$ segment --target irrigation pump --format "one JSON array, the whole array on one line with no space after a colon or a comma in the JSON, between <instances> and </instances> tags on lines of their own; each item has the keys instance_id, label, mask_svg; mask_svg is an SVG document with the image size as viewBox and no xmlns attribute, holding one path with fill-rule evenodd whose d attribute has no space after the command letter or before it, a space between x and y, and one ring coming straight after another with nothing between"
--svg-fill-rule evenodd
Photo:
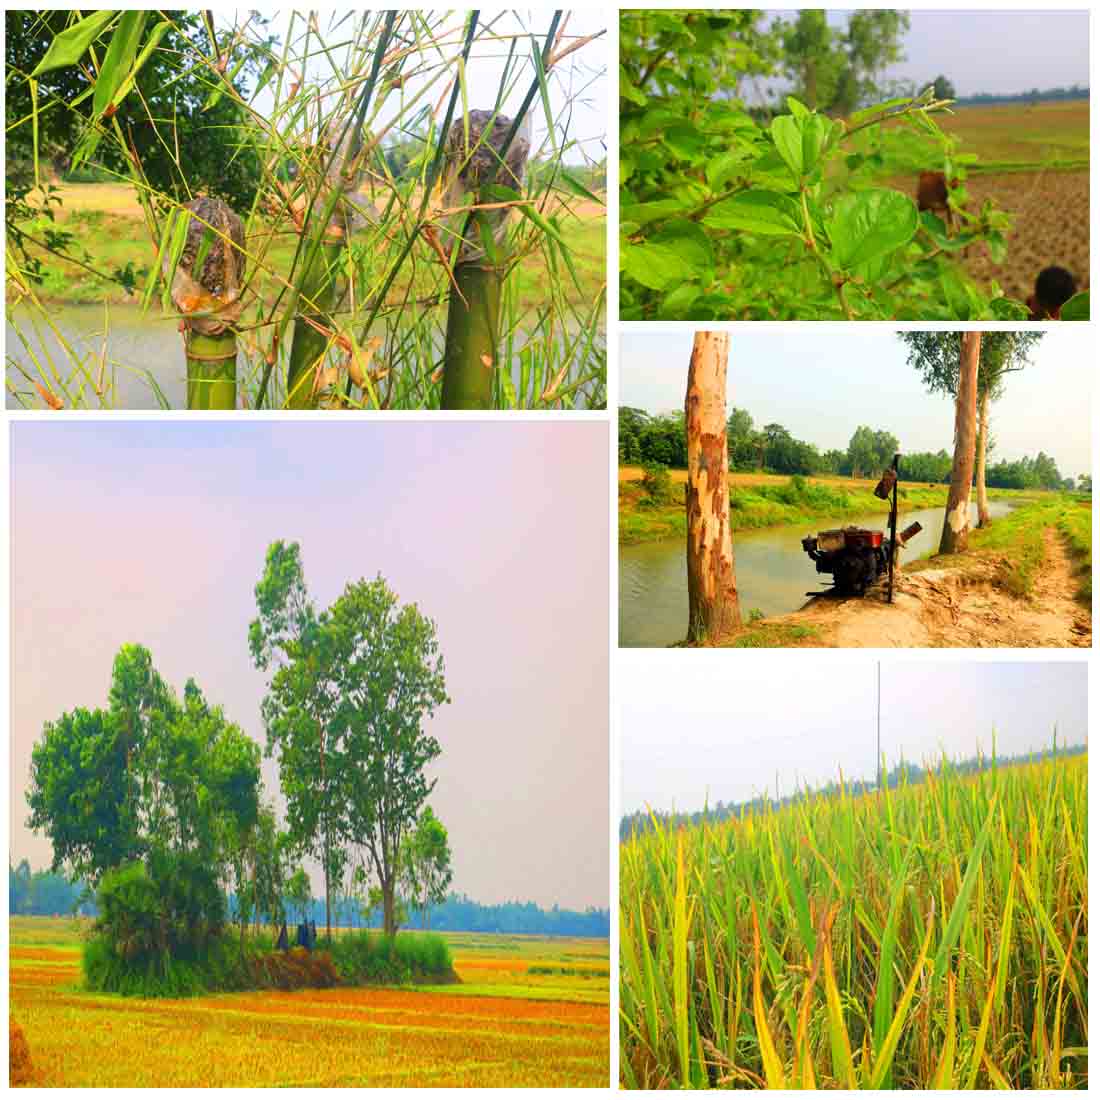
<instances>
[{"instance_id":1,"label":"irrigation pump","mask_svg":"<svg viewBox=\"0 0 1100 1100\"><path fill-rule=\"evenodd\" d=\"M201 196L183 205L176 216L188 218L179 259L173 269L168 255L164 259L165 277L171 276L171 299L181 318L187 366L187 404L189 409L234 409L236 405L236 376L237 342L235 326L243 311L244 233L241 219L223 199Z\"/></svg>"},{"instance_id":2,"label":"irrigation pump","mask_svg":"<svg viewBox=\"0 0 1100 1100\"><path fill-rule=\"evenodd\" d=\"M887 577L887 603L893 603L895 565L899 550L923 528L916 521L899 534L897 530L898 506L898 476L900 455L895 454L892 465L885 471L874 491L876 497L891 502L887 533L864 528L850 527L821 531L815 536L808 536L802 540L802 548L814 562L818 573L832 575L835 594L861 596L886 573Z\"/></svg>"}]
</instances>

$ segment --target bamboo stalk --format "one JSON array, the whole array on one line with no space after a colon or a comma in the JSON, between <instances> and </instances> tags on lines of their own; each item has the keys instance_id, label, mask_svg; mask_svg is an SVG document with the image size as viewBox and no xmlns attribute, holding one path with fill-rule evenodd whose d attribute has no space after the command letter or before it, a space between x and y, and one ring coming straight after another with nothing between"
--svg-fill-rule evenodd
<instances>
[{"instance_id":1,"label":"bamboo stalk","mask_svg":"<svg viewBox=\"0 0 1100 1100\"><path fill-rule=\"evenodd\" d=\"M492 210L474 210L466 220L454 270L449 300L441 399L442 409L486 409L492 407L492 384L498 358L500 301L506 264L505 237L510 208L495 203L492 189L498 182L515 189L520 187L529 149L529 141L514 137L518 126L510 118L490 111L475 111L453 123L447 141L447 169L453 180L446 193L461 187L471 194L475 205L494 203Z\"/></svg>"},{"instance_id":2,"label":"bamboo stalk","mask_svg":"<svg viewBox=\"0 0 1100 1100\"><path fill-rule=\"evenodd\" d=\"M183 205L188 221L182 252L172 274L171 299L181 315L187 371L187 408L197 410L233 410L237 403L236 373L237 339L235 326L244 304L241 296L244 238L242 220L223 200L202 196Z\"/></svg>"},{"instance_id":3,"label":"bamboo stalk","mask_svg":"<svg viewBox=\"0 0 1100 1100\"><path fill-rule=\"evenodd\" d=\"M237 343L235 331L231 328L215 336L192 331L186 341L187 375L187 406L189 410L222 410L236 408L236 375Z\"/></svg>"}]
</instances>

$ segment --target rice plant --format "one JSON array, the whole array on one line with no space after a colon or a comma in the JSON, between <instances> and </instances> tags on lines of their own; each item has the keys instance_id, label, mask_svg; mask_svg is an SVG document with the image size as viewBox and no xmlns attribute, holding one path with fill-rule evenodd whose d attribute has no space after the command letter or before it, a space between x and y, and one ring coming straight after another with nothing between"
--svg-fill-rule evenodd
<instances>
[{"instance_id":1,"label":"rice plant","mask_svg":"<svg viewBox=\"0 0 1100 1100\"><path fill-rule=\"evenodd\" d=\"M869 793L816 796L726 822L681 829L654 819L652 831L632 835L620 849L620 1075L629 1088L1087 1088L1087 755L989 769L965 778L946 764L928 772L923 783Z\"/></svg>"},{"instance_id":2,"label":"rice plant","mask_svg":"<svg viewBox=\"0 0 1100 1100\"><path fill-rule=\"evenodd\" d=\"M574 134L576 111L593 107L604 71L602 35L572 32L570 13L350 11L287 13L274 36L258 12L202 18L207 34L185 37L188 80L198 80L210 106L225 98L236 106L233 125L209 123L203 137L223 151L226 165L256 165L250 208L212 213L211 198L192 193L174 119L148 109L156 154L173 164L172 188L152 186L143 167L144 150L118 124L118 105L143 97L139 76L181 12L76 12L33 73L9 63L7 87L31 86L33 109L13 126L18 136L33 133L33 180L8 206L7 281L10 343L7 365L8 402L31 407L113 407L122 371L141 380L151 404L171 404L150 362L123 362L110 351L110 311L91 346L78 346L54 317L40 281L44 264L58 263L127 285L151 323L165 318L184 332L188 407L303 408L601 408L607 405L604 240L588 231L604 217L603 197L584 183L598 177L605 150ZM70 102L37 86L45 65L77 67L90 79L97 109L82 121L72 165L132 187L146 242L124 269L111 272L58 222L38 145L38 122L45 112L74 111L87 95ZM489 58L500 70L493 102L472 102L472 69ZM471 165L488 159L491 170L472 178Z\"/></svg>"}]
</instances>

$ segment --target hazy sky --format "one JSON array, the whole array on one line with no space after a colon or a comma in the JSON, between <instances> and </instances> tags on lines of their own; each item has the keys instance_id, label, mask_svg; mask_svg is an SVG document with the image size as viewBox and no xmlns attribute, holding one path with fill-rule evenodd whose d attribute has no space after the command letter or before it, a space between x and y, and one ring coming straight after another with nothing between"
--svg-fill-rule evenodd
<instances>
[{"instance_id":1,"label":"hazy sky","mask_svg":"<svg viewBox=\"0 0 1100 1100\"><path fill-rule=\"evenodd\" d=\"M403 602L414 602L436 622L451 703L429 725L442 745L431 804L450 831L456 888L485 903L519 899L571 907L608 906L608 516L606 426L598 423L234 422L77 422L12 424L12 857L48 863L49 843L25 828L29 757L44 722L76 706L105 705L113 656L126 641L146 644L160 673L180 692L189 675L260 743L263 676L251 667L246 637L266 548L276 538L301 541L306 581L316 602L330 604L348 581L381 573ZM274 765L264 764L269 792L277 787Z\"/></svg>"},{"instance_id":2,"label":"hazy sky","mask_svg":"<svg viewBox=\"0 0 1100 1100\"><path fill-rule=\"evenodd\" d=\"M677 652L621 651L616 690L619 701L623 813L645 808L691 812L709 803L746 800L766 791L774 795L777 770L781 795L789 794L804 781L812 787L837 779L840 768L847 778L874 778L876 747L876 662L846 655L787 653L782 660L763 652L709 650ZM974 756L979 744L988 756L995 727L997 753L1007 755L1050 747L1053 724L1058 723L1059 744L1084 744L1087 734L1087 664L1082 661L919 661L882 662L882 750L890 767L903 755L910 762Z\"/></svg>"},{"instance_id":3,"label":"hazy sky","mask_svg":"<svg viewBox=\"0 0 1100 1100\"><path fill-rule=\"evenodd\" d=\"M472 48L466 74L466 95L470 109L492 109L514 39L516 57L526 59L521 67L513 61L510 87L501 108L505 114L516 114L534 77L529 35L535 35L541 49L553 17L553 8L530 10L482 10L479 15L479 37ZM607 127L607 77L608 35L603 36L573 52L551 71L548 82L550 106L560 142L562 133L580 145L566 153L567 162L598 161L604 158ZM562 44L566 45L607 28L606 11L581 9L570 12ZM359 19L348 19L349 10L343 9L320 14L320 30L324 40L339 58L335 45L348 40ZM429 54L422 62L412 57L405 62L406 74L423 67L429 76L411 78L403 88L406 102L411 102L439 71L440 56ZM443 58L449 59L460 55L466 11L452 12L441 31ZM546 112L538 95L532 112L533 152L547 141ZM269 32L284 42L290 24L289 9L270 14ZM447 78L439 77L417 104L436 106L448 87ZM304 48L305 21L300 11L293 25L292 56L299 56ZM313 80L331 79L331 67L321 54L309 67ZM400 110L401 95L389 95L379 120L386 123ZM245 22L245 11L221 13L220 24L228 27ZM270 110L273 95L265 89L256 100L258 108ZM545 144L543 155L551 154L551 144ZM315 38L310 52L318 51Z\"/></svg>"},{"instance_id":4,"label":"hazy sky","mask_svg":"<svg viewBox=\"0 0 1100 1100\"><path fill-rule=\"evenodd\" d=\"M859 425L895 432L903 452L953 450L954 404L950 397L926 393L917 371L907 365L907 348L890 328L877 325L837 329L820 323L798 329L740 326L732 333L728 377L728 404L748 410L757 426L775 422L822 449L844 449ZM1031 366L1008 376L1003 397L992 405L991 422L995 446L994 460L1013 460L1042 451L1054 457L1064 477L1074 477L1091 470L1090 405L1096 350L1087 325L1054 325L1033 350ZM691 328L669 332L624 332L621 339L621 403L657 413L682 408L692 341Z\"/></svg>"},{"instance_id":5,"label":"hazy sky","mask_svg":"<svg viewBox=\"0 0 1100 1100\"><path fill-rule=\"evenodd\" d=\"M885 70L885 78L912 80L924 86L942 73L953 83L959 97L984 92L1008 94L1075 84L1089 86L1089 19L1088 10L1047 10L1037 6L1031 10L917 10L909 8L910 28L904 39L904 61ZM829 22L836 27L846 26L849 10L836 10L829 14ZM793 11L768 11L768 24L775 14L791 19Z\"/></svg>"}]
</instances>

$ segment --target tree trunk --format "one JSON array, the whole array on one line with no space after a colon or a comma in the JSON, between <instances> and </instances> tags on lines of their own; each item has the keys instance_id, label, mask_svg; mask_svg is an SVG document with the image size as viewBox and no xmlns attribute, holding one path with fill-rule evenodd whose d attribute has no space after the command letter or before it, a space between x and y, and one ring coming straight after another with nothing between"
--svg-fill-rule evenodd
<instances>
[{"instance_id":1,"label":"tree trunk","mask_svg":"<svg viewBox=\"0 0 1100 1100\"><path fill-rule=\"evenodd\" d=\"M394 893L393 884L382 881L384 921L384 933L389 939L396 935L394 905Z\"/></svg>"},{"instance_id":2,"label":"tree trunk","mask_svg":"<svg viewBox=\"0 0 1100 1100\"><path fill-rule=\"evenodd\" d=\"M961 349L959 381L956 405L955 445L950 486L939 550L941 554L965 551L968 543L970 490L974 472L977 387L981 334L974 332L963 333Z\"/></svg>"},{"instance_id":3,"label":"tree trunk","mask_svg":"<svg viewBox=\"0 0 1100 1100\"><path fill-rule=\"evenodd\" d=\"M976 453L976 470L975 474L978 516L978 528L985 528L991 526L992 520L989 512L986 485L986 457L988 438L990 394L988 388L981 392L978 400L979 412L978 435Z\"/></svg>"},{"instance_id":4,"label":"tree trunk","mask_svg":"<svg viewBox=\"0 0 1100 1100\"><path fill-rule=\"evenodd\" d=\"M727 333L697 332L689 367L685 405L688 465L688 480L686 496L689 615L688 640L694 642L713 640L736 629L741 624L730 527L725 401L729 338Z\"/></svg>"},{"instance_id":5,"label":"tree trunk","mask_svg":"<svg viewBox=\"0 0 1100 1100\"><path fill-rule=\"evenodd\" d=\"M330 836L328 827L326 825L325 832L324 855L325 899L326 921L326 934L330 945L332 941L331 926L331 898L330 875Z\"/></svg>"}]
</instances>

